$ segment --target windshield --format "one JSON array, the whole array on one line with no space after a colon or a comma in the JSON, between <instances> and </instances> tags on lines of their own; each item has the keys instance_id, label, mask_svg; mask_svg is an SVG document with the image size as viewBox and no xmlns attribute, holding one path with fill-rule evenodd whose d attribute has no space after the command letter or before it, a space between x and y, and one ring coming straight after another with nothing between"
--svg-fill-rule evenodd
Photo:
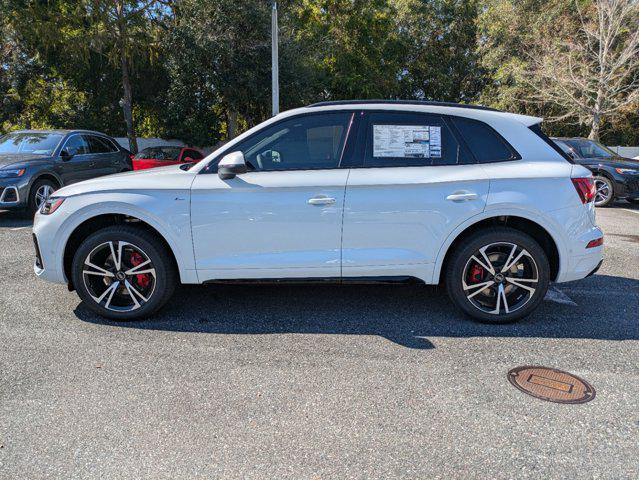
<instances>
[{"instance_id":1,"label":"windshield","mask_svg":"<svg viewBox=\"0 0 639 480\"><path fill-rule=\"evenodd\" d=\"M52 155L55 149L63 137L61 134L45 133L11 133L0 137L0 154L25 154L48 155Z\"/></svg>"},{"instance_id":2,"label":"windshield","mask_svg":"<svg viewBox=\"0 0 639 480\"><path fill-rule=\"evenodd\" d=\"M593 140L581 139L566 139L563 140L577 156L584 158L602 157L607 158L617 156L613 151Z\"/></svg>"},{"instance_id":3,"label":"windshield","mask_svg":"<svg viewBox=\"0 0 639 480\"><path fill-rule=\"evenodd\" d=\"M146 148L141 151L134 156L134 159L146 159L167 160L171 160L175 161L178 160L181 149L181 147L174 147L169 146L165 147L152 147Z\"/></svg>"}]
</instances>

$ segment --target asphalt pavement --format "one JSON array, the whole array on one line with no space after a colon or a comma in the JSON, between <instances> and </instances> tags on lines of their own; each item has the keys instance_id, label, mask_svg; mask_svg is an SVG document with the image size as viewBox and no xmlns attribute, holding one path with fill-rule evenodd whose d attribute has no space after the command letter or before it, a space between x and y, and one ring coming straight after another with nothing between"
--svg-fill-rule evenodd
<instances>
[{"instance_id":1,"label":"asphalt pavement","mask_svg":"<svg viewBox=\"0 0 639 480\"><path fill-rule=\"evenodd\" d=\"M295 478L639 478L639 208L621 202L616 208L598 210L598 220L607 235L605 261L597 276L557 286L535 314L520 323L503 326L481 325L468 320L454 310L443 291L422 286L349 285L345 286L183 286L162 314L152 320L119 324L103 320L88 311L65 286L48 284L34 279L30 224L0 211L0 479L91 478ZM509 384L506 372L521 365L542 365L572 372L590 382L597 391L594 401L579 405L554 404L526 395Z\"/></svg>"}]
</instances>

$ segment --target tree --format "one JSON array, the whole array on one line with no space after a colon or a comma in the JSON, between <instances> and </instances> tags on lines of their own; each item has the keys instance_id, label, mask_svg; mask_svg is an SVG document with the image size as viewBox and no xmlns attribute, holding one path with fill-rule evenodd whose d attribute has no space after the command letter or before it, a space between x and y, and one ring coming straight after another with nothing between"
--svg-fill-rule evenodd
<instances>
[{"instance_id":1,"label":"tree","mask_svg":"<svg viewBox=\"0 0 639 480\"><path fill-rule=\"evenodd\" d=\"M574 32L557 37L550 35L535 38L530 47L530 65L524 75L524 80L534 90L530 100L539 104L550 104L559 108L560 113L554 116L554 121L575 119L579 123L590 127L589 138L599 140L602 121L609 121L620 115L626 107L639 99L639 6L635 0L596 0L591 4L584 7L576 4L576 18L563 24L574 25Z\"/></svg>"},{"instance_id":2,"label":"tree","mask_svg":"<svg viewBox=\"0 0 639 480\"><path fill-rule=\"evenodd\" d=\"M130 148L133 152L137 152L137 146L133 115L133 90L132 73L137 63L144 63L156 55L157 47L156 29L154 24L170 13L170 8L161 0L53 0L46 2L26 2L22 0L7 0L14 4L16 26L31 43L33 48L41 57L59 61L49 62L56 71L65 70L65 66L71 65L82 72L82 67L98 62L98 66L92 65L90 84L103 78L97 73L105 70L105 64L119 71L121 92L120 102L125 122ZM76 76L72 68L64 72L70 76Z\"/></svg>"},{"instance_id":3,"label":"tree","mask_svg":"<svg viewBox=\"0 0 639 480\"><path fill-rule=\"evenodd\" d=\"M475 101L484 83L484 70L479 63L477 51L477 26L478 6L476 0L435 0L426 2L419 0L392 0L392 4L397 8L396 26L402 47L399 61L402 66L401 83L402 98L410 98L468 102Z\"/></svg>"}]
</instances>

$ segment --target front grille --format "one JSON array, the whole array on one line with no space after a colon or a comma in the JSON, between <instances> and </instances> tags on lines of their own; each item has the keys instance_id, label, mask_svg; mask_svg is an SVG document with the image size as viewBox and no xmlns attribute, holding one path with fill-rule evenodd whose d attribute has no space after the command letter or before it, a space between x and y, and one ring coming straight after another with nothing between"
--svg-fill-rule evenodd
<instances>
[{"instance_id":1,"label":"front grille","mask_svg":"<svg viewBox=\"0 0 639 480\"><path fill-rule=\"evenodd\" d=\"M43 269L43 264L40 251L39 246L36 235L32 233L36 255L36 259L35 264L38 268Z\"/></svg>"}]
</instances>

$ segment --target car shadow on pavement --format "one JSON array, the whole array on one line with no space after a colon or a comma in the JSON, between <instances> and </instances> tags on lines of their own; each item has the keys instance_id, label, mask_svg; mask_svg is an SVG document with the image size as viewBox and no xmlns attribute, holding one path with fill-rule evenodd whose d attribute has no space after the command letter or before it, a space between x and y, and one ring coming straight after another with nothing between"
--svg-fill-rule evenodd
<instances>
[{"instance_id":1,"label":"car shadow on pavement","mask_svg":"<svg viewBox=\"0 0 639 480\"><path fill-rule=\"evenodd\" d=\"M90 323L140 329L223 334L313 334L378 335L405 347L416 349L434 349L434 337L518 337L575 338L613 340L639 339L639 280L601 275L597 275L587 279L557 286L573 302L544 301L537 311L523 321L507 325L489 325L473 322L457 312L442 289L422 286L388 285L275 285L271 284L184 286L179 289L167 307L151 319L129 322L112 322L95 315L80 303L74 312L78 318Z\"/></svg>"},{"instance_id":2,"label":"car shadow on pavement","mask_svg":"<svg viewBox=\"0 0 639 480\"><path fill-rule=\"evenodd\" d=\"M32 227L33 223L33 219L27 218L25 216L22 212L11 212L13 211L0 210L0 228L15 228Z\"/></svg>"}]
</instances>

